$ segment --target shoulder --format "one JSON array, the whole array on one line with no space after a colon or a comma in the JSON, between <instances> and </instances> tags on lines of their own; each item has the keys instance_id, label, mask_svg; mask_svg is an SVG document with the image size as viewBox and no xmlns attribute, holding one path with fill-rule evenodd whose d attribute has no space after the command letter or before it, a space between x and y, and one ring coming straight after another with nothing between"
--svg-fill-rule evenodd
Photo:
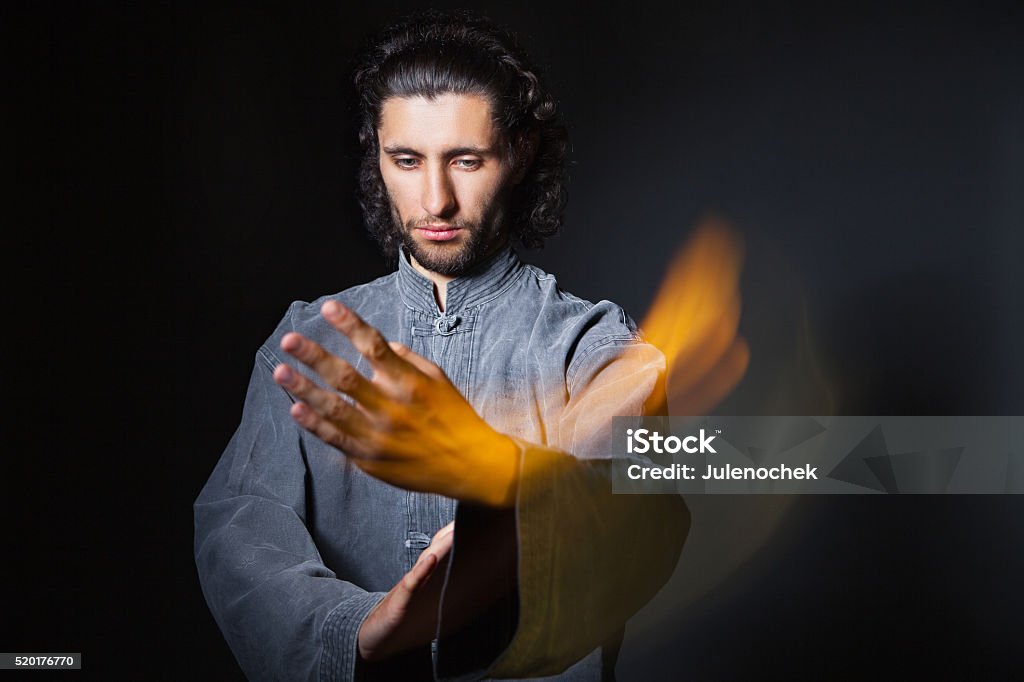
<instances>
[{"instance_id":1,"label":"shoulder","mask_svg":"<svg viewBox=\"0 0 1024 682\"><path fill-rule=\"evenodd\" d=\"M548 273L533 265L526 265L524 275L521 279L521 287L527 289L538 314L547 322L552 323L565 335L597 341L604 337L612 336L630 340L640 340L640 334L636 323L621 306L609 300L594 302L578 297L560 286L555 275Z\"/></svg>"},{"instance_id":2,"label":"shoulder","mask_svg":"<svg viewBox=\"0 0 1024 682\"><path fill-rule=\"evenodd\" d=\"M554 347L565 349L566 372L570 380L580 367L596 356L614 354L625 347L643 343L642 336L633 318L619 305L609 300L591 301L581 298L562 288L553 274L548 273L533 265L527 265L520 282L522 302L534 308L534 331L553 341Z\"/></svg>"},{"instance_id":3,"label":"shoulder","mask_svg":"<svg viewBox=\"0 0 1024 682\"><path fill-rule=\"evenodd\" d=\"M337 300L371 323L379 311L393 307L396 293L394 279L398 273L392 273L366 283L354 286L338 292L321 296L311 301L296 300L290 304L277 326L261 347L259 353L274 364L281 361L280 340L290 332L297 332L327 348L338 342L338 333L324 319L320 313L322 305L329 300Z\"/></svg>"}]
</instances>

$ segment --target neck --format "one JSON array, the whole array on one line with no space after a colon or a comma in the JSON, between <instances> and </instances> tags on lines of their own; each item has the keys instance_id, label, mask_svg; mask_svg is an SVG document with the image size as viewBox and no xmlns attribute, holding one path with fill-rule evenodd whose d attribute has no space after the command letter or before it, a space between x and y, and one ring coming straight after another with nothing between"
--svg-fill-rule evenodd
<instances>
[{"instance_id":1,"label":"neck","mask_svg":"<svg viewBox=\"0 0 1024 682\"><path fill-rule=\"evenodd\" d=\"M456 279L457 275L445 275L429 270L418 262L413 255L409 253L409 261L413 268L433 283L434 297L440 311L445 313L446 305L446 295L448 283ZM496 241L475 263L483 262L492 256L499 250L506 247L510 241L507 236Z\"/></svg>"},{"instance_id":2,"label":"neck","mask_svg":"<svg viewBox=\"0 0 1024 682\"><path fill-rule=\"evenodd\" d=\"M446 304L446 294L447 284L452 281L456 277L443 275L430 270L424 267L410 254L409 260L412 267L432 282L434 286L434 295L440 311L444 313Z\"/></svg>"}]
</instances>

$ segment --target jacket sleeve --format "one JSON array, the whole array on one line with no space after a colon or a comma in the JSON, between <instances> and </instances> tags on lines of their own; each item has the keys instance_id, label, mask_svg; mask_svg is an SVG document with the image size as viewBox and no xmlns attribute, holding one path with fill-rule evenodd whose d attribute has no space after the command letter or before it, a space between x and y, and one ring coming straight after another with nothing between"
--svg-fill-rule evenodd
<instances>
[{"instance_id":1,"label":"jacket sleeve","mask_svg":"<svg viewBox=\"0 0 1024 682\"><path fill-rule=\"evenodd\" d=\"M306 472L303 443L299 428L289 416L290 395L272 381L273 357L265 347L258 351L240 424L194 505L195 536L194 554L203 593L215 619L246 676L253 680L349 680L354 678L357 655L356 638L364 618L383 596L337 578L325 565L305 525Z\"/></svg>"},{"instance_id":2,"label":"jacket sleeve","mask_svg":"<svg viewBox=\"0 0 1024 682\"><path fill-rule=\"evenodd\" d=\"M463 579L470 572L463 564L471 554L466 544L483 543L496 533L507 532L515 546L515 563L509 574L510 597L500 601L477 622L439 643L438 672L443 679L536 677L559 673L620 632L626 620L647 603L672 575L689 528L689 513L680 495L612 495L611 488L612 467L619 465L611 448L612 416L644 416L654 405L663 410L664 357L656 348L632 338L600 342L582 351L567 372L570 397L557 428L546 446L521 442L521 475L515 508L507 513L460 504L456 516L456 541L448 581ZM469 658L464 654L468 643L475 654ZM443 601L441 616L443 624L447 605Z\"/></svg>"}]
</instances>

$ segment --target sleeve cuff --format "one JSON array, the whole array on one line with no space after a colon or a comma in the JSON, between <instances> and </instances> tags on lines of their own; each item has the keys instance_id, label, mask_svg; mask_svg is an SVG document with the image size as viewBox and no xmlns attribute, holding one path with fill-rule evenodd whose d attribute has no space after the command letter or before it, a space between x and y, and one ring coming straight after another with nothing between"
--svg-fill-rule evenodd
<instances>
[{"instance_id":1,"label":"sleeve cuff","mask_svg":"<svg viewBox=\"0 0 1024 682\"><path fill-rule=\"evenodd\" d=\"M326 682L354 680L355 676L356 664L359 657L358 650L358 634L363 623L370 612L384 597L386 593L374 592L348 599L337 606L326 618L323 627L324 646L320 668L320 680Z\"/></svg>"},{"instance_id":2,"label":"sleeve cuff","mask_svg":"<svg viewBox=\"0 0 1024 682\"><path fill-rule=\"evenodd\" d=\"M436 677L447 682L460 682L488 677L525 677L534 672L561 671L559 658L545 638L550 629L544 624L549 615L545 605L552 605L552 577L558 555L555 518L559 502L557 492L564 476L576 466L576 460L561 451L528 443L513 437L519 448L519 479L514 506L506 510L459 503L456 513L457 537L447 581L465 580L476 569L462 548L473 548L468 552L480 554L498 536L510 538L515 544L515 560L506 576L501 566L487 567L495 583L509 586L506 595L461 629L439 640ZM447 604L443 601L441 619L445 621Z\"/></svg>"},{"instance_id":3,"label":"sleeve cuff","mask_svg":"<svg viewBox=\"0 0 1024 682\"><path fill-rule=\"evenodd\" d=\"M570 469L577 464L574 458L560 451L513 438L520 448L520 474L515 504L517 548L516 589L519 607L513 636L507 647L494 662L487 673L495 677L521 676L524 672L523 661L531 661L528 671L546 673L552 670L559 671L548 650L552 643L543 641L547 629L543 622L548 616L545 608L536 608L540 604L553 606L556 602L550 592L555 567L552 563L557 555L554 520L557 513L559 483Z\"/></svg>"}]
</instances>

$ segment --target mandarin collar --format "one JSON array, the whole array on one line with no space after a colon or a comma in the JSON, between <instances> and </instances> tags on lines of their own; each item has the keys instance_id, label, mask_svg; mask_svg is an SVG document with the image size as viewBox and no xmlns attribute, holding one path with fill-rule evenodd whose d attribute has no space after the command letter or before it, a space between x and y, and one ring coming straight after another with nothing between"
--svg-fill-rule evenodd
<instances>
[{"instance_id":1,"label":"mandarin collar","mask_svg":"<svg viewBox=\"0 0 1024 682\"><path fill-rule=\"evenodd\" d=\"M449 315L483 303L499 294L513 282L523 271L524 265L510 245L506 245L488 258L448 283L446 293L446 310L444 315ZM411 308L435 316L442 315L437 305L434 295L433 283L412 266L404 249L399 247L397 282L403 301Z\"/></svg>"}]
</instances>

